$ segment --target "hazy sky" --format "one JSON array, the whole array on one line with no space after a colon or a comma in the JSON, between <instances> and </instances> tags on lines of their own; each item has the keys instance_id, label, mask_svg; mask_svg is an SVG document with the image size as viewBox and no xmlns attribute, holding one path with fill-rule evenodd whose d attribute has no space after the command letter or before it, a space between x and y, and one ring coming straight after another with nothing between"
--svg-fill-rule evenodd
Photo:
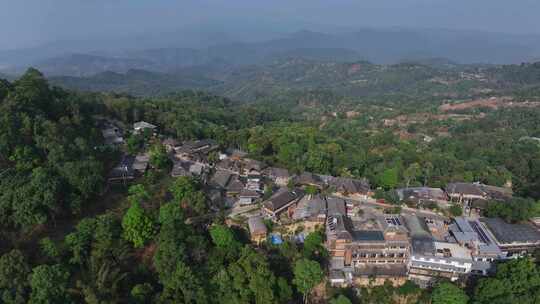
<instances>
[{"instance_id":1,"label":"hazy sky","mask_svg":"<svg viewBox=\"0 0 540 304\"><path fill-rule=\"evenodd\" d=\"M191 28L229 32L254 31L261 30L279 33L295 31L300 29L335 30L342 28L369 27L389 27L469 29L497 32L524 33L540 33L540 1L536 0L120 0L0 0L0 49L14 49L59 40L79 40L176 30Z\"/></svg>"}]
</instances>

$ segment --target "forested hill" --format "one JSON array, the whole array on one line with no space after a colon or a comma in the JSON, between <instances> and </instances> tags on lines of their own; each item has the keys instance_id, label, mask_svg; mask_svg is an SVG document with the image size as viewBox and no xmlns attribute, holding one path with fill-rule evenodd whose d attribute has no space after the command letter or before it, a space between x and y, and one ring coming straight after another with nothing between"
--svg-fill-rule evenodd
<instances>
[{"instance_id":1,"label":"forested hill","mask_svg":"<svg viewBox=\"0 0 540 304\"><path fill-rule=\"evenodd\" d=\"M540 102L485 99L441 104L419 99L393 103L381 98L361 100L340 96L328 91L309 90L287 94L278 91L251 102L241 102L201 92L185 91L157 98L137 98L125 94L79 93L51 87L39 71L31 69L15 82L0 81L0 303L195 303L200 304L303 303L303 295L320 297L320 302L349 303L344 294L359 303L431 303L457 293L468 303L464 291L449 283L438 285L433 289L421 289L411 282L397 288L390 284L360 289L361 298L342 289L325 288L324 280L328 254L324 246L324 232L309 233L303 245L287 239L279 246L268 243L256 248L248 240L245 227L238 224L227 226L223 214L215 210L201 181L186 177L172 179L167 155L159 137L132 135L127 132L125 153L149 152L150 169L129 186L122 184L105 186L105 173L121 159L117 149L104 146L101 132L97 128L98 121L111 121L127 131L135 121L144 120L158 125L160 134L183 140L210 138L216 140L222 148L233 147L248 151L249 157L298 173L307 171L327 175L367 179L382 197L397 187L420 186L442 187L452 181L481 182L496 186L512 187L515 198L507 204L495 204L488 212L509 221L522 221L539 214L540 185ZM496 276L468 283L467 293L474 303L487 304L499 299L505 304L519 298L520 303L537 303L539 287L539 268L531 259L511 260L498 268ZM328 291L321 295L314 288ZM516 279L516 272L526 277Z\"/></svg>"},{"instance_id":2,"label":"forested hill","mask_svg":"<svg viewBox=\"0 0 540 304\"><path fill-rule=\"evenodd\" d=\"M42 74L36 70L30 69L26 74L12 84L5 81L0 82L0 171L2 175L0 182L0 219L3 229L27 229L46 223L58 217L81 212L87 201L102 191L104 170L103 157L95 148L101 141L100 135L95 128L94 123L84 105L70 98L69 94L59 89L49 87Z\"/></svg>"},{"instance_id":3,"label":"forested hill","mask_svg":"<svg viewBox=\"0 0 540 304\"><path fill-rule=\"evenodd\" d=\"M185 73L169 74L160 73L141 70L129 70L124 73L108 72L99 73L95 75L87 77L73 77L69 76L55 77L51 78L51 82L66 88L80 91L111 92L120 92L127 93L138 96L158 96L176 92L187 89L203 89L218 85L220 81L209 78L201 74L189 74Z\"/></svg>"},{"instance_id":4,"label":"forested hill","mask_svg":"<svg viewBox=\"0 0 540 304\"><path fill-rule=\"evenodd\" d=\"M182 89L201 89L235 99L251 101L261 96L268 96L280 92L287 92L303 90L328 90L339 95L366 98L395 98L400 95L402 99L411 98L445 98L454 99L511 94L516 91L531 90L540 86L539 72L540 68L539 64L509 65L505 66L459 65L441 59L429 61L403 63L392 65L379 65L364 61L350 62L320 61L293 57L279 60L271 64L236 67L217 65L202 66L180 69L168 74L132 70L125 73L103 73L88 77L51 77L51 83L67 88L88 91L112 91L144 96L162 95Z\"/></svg>"}]
</instances>

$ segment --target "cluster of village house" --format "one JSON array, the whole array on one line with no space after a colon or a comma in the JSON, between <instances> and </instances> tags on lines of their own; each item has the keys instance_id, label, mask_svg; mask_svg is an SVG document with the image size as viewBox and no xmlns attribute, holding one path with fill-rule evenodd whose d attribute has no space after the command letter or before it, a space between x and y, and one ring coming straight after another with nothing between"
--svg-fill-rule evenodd
<instances>
[{"instance_id":1,"label":"cluster of village house","mask_svg":"<svg viewBox=\"0 0 540 304\"><path fill-rule=\"evenodd\" d=\"M173 139L164 139L164 144L174 164L171 173L172 177L187 176L198 177L203 183L211 205L215 208L232 208L240 206L260 206L256 214L248 218L247 222L253 242L260 243L267 240L269 233L263 219L269 219L281 225L301 222L303 235L320 228L326 231L326 246L330 254L329 279L333 285L358 285L389 280L397 284L409 279L423 286L428 286L441 277L457 281L472 275L486 275L492 271L495 261L531 254L540 247L540 231L536 223L509 224L497 218L461 217L450 219L439 214L409 211L398 214L387 214L372 197L373 193L367 180L320 175L307 172L292 176L287 169L271 167L262 162L248 158L245 152L232 149L220 153L218 144L212 140L191 141L180 143ZM512 196L511 190L477 183L449 183L444 189L424 187L396 189L397 196L401 202L411 202L420 207L429 202L445 209L452 204L458 204L468 211L485 208L488 201L495 200L505 201ZM145 152L134 157L125 155L109 176L109 182L127 181L143 173L148 167L149 156ZM107 123L102 129L107 144L118 144L123 141L117 127ZM145 122L134 123L134 132L157 128ZM272 195L263 200L263 193L269 184L273 184ZM319 189L328 195L306 193L306 187ZM216 153L218 159L212 165L208 160L209 153Z\"/></svg>"}]
</instances>

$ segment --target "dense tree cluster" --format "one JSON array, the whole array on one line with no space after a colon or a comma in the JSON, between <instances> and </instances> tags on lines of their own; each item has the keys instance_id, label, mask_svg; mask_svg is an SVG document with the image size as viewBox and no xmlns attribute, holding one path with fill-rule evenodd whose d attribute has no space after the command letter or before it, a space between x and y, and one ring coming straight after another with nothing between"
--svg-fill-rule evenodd
<instances>
[{"instance_id":1,"label":"dense tree cluster","mask_svg":"<svg viewBox=\"0 0 540 304\"><path fill-rule=\"evenodd\" d=\"M50 88L43 76L36 70L30 69L26 74L12 84L3 85L0 103L0 224L3 230L17 228L30 229L37 225L44 224L62 215L80 212L86 202L100 192L103 186L103 174L104 168L102 156L97 153L95 148L100 142L94 123L84 105L69 97L68 93L55 88Z\"/></svg>"}]
</instances>

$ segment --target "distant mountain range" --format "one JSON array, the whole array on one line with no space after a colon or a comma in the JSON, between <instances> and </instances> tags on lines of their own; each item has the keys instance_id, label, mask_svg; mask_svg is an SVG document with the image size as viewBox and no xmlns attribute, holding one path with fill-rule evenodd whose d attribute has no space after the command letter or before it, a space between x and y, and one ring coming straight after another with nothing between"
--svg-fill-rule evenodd
<instances>
[{"instance_id":1,"label":"distant mountain range","mask_svg":"<svg viewBox=\"0 0 540 304\"><path fill-rule=\"evenodd\" d=\"M362 29L354 32L332 34L308 31L300 31L278 39L273 39L261 42L230 42L230 39L215 39L216 44L196 47L168 47L145 49L125 49L108 46L107 50L99 51L100 45L94 45L91 52L83 52L84 48L46 47L40 53L38 49L0 52L0 71L9 74L19 74L29 66L35 66L49 76L89 76L108 71L122 73L133 69L167 73L188 67L217 65L222 66L264 65L291 58L299 58L311 60L335 62L349 62L361 60L368 60L375 63L420 62L430 58L439 58L443 61L459 63L492 63L501 64L526 62L540 57L540 36L490 33L471 31L386 29Z\"/></svg>"},{"instance_id":2,"label":"distant mountain range","mask_svg":"<svg viewBox=\"0 0 540 304\"><path fill-rule=\"evenodd\" d=\"M142 96L162 95L186 89L203 90L234 99L253 100L263 97L269 98L277 93L319 91L328 91L339 95L357 98L383 97L406 99L421 95L425 97L459 99L481 97L486 94L497 95L511 94L515 90L540 88L540 63L513 65L462 65L438 58L425 60L421 62L410 62L388 65L373 64L367 61L341 62L319 61L296 58L295 59L279 60L267 65L246 65L234 67L223 65L205 65L187 67L166 73L160 72L130 69L124 73L105 72L86 77L63 76L49 77L51 83L65 88L83 91L101 91L120 92Z\"/></svg>"},{"instance_id":3,"label":"distant mountain range","mask_svg":"<svg viewBox=\"0 0 540 304\"><path fill-rule=\"evenodd\" d=\"M142 96L147 96L167 94L187 89L200 89L207 88L219 85L219 81L202 76L191 74L187 75L183 73L169 74L160 73L141 70L135 70L131 69L124 73L110 72L102 72L91 76L85 77L63 76L51 77L49 81L53 84L80 91L110 91L127 93Z\"/></svg>"}]
</instances>

